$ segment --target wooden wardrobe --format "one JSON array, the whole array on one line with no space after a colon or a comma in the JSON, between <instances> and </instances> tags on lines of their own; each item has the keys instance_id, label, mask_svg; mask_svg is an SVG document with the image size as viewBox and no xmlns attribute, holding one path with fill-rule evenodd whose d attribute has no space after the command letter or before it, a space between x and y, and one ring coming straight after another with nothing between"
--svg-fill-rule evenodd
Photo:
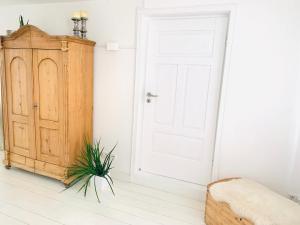
<instances>
[{"instance_id":1,"label":"wooden wardrobe","mask_svg":"<svg viewBox=\"0 0 300 225\"><path fill-rule=\"evenodd\" d=\"M93 103L93 58L95 42L69 36L50 36L36 27L27 24L8 37L1 37L0 48L0 70L2 86L2 102L3 124L5 157L4 162L7 169L12 166L60 180L68 185L68 167L73 164L75 159L84 146L84 140L92 141Z\"/></svg>"}]
</instances>

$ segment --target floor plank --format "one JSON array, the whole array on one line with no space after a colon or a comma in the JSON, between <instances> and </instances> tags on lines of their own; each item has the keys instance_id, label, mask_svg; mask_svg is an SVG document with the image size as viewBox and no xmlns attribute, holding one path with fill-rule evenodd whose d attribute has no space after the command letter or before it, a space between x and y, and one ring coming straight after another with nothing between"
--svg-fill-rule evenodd
<instances>
[{"instance_id":1,"label":"floor plank","mask_svg":"<svg viewBox=\"0 0 300 225\"><path fill-rule=\"evenodd\" d=\"M2 224L13 225L22 225L27 224L23 222L4 214L1 211L0 213L0 220Z\"/></svg>"},{"instance_id":2,"label":"floor plank","mask_svg":"<svg viewBox=\"0 0 300 225\"><path fill-rule=\"evenodd\" d=\"M7 202L3 201L1 202L0 203L0 213L2 213L12 218L15 218L16 220L24 222L26 224L38 225L42 224L49 225L59 225L63 223L60 223L51 219L52 218L46 218L37 214L30 212L24 209L13 205Z\"/></svg>"},{"instance_id":3,"label":"floor plank","mask_svg":"<svg viewBox=\"0 0 300 225\"><path fill-rule=\"evenodd\" d=\"M0 169L0 219L3 218L3 221L10 221L4 224L24 224L53 225L57 224L74 225L135 225L203 225L203 203L197 201L154 189L126 182L120 181L115 181L115 189L116 195L114 198L111 193L106 193L101 195L101 203L99 204L96 200L93 190L89 191L85 199L82 193L77 193L78 187L73 187L65 192L61 183L52 179L26 172L15 168L7 170L2 167Z\"/></svg>"}]
</instances>

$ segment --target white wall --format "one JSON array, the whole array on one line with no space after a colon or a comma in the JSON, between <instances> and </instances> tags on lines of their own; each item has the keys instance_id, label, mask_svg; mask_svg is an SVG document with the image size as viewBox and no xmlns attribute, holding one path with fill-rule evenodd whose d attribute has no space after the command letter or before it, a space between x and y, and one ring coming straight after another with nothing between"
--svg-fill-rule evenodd
<instances>
[{"instance_id":1,"label":"white wall","mask_svg":"<svg viewBox=\"0 0 300 225\"><path fill-rule=\"evenodd\" d=\"M297 108L297 110L295 110L295 119L296 117L295 124L295 141L294 150L291 154L290 175L289 173L288 181L289 187L288 185L288 190L289 194L295 196L300 200L300 149L300 101L299 103L300 95L300 89L298 89L296 102ZM298 88L300 84L300 76L298 82ZM299 65L300 63L300 56L299 58ZM300 34L299 37L300 39Z\"/></svg>"},{"instance_id":2,"label":"white wall","mask_svg":"<svg viewBox=\"0 0 300 225\"><path fill-rule=\"evenodd\" d=\"M92 1L65 3L39 4L13 5L9 6L0 6L1 16L0 33L4 34L6 29L18 29L18 20L19 14L23 14L25 22L29 18L31 24L36 25L50 34L72 34L72 22L71 20L72 12L81 9L87 10L89 14L88 29L89 33L88 34L89 38L95 40L100 47L108 41L114 40L119 41L122 47L127 48L135 48L135 14L137 5L139 0L128 0L124 1L112 0L94 0Z\"/></svg>"},{"instance_id":3,"label":"white wall","mask_svg":"<svg viewBox=\"0 0 300 225\"><path fill-rule=\"evenodd\" d=\"M300 201L300 183L299 179L300 169L300 154L299 147L297 152L295 152L293 164L292 162L291 166L292 164L290 176L288 193L291 195L296 196Z\"/></svg>"},{"instance_id":4,"label":"white wall","mask_svg":"<svg viewBox=\"0 0 300 225\"><path fill-rule=\"evenodd\" d=\"M299 74L299 37L294 34L299 28L295 22L300 18L295 16L298 9L294 6L294 1L272 1L272 5L269 1L248 1L239 7L235 41L232 58L231 79L231 86L228 92L228 103L225 117L221 167L220 172L222 176L230 174L249 176L268 184L281 191L286 190L289 165L291 161L290 155L293 145L294 99L297 81ZM233 162L230 157L234 158Z\"/></svg>"},{"instance_id":5,"label":"white wall","mask_svg":"<svg viewBox=\"0 0 300 225\"><path fill-rule=\"evenodd\" d=\"M294 147L292 152L291 153L290 174L288 178L289 178L288 185L289 183L289 194L292 195L296 196L300 201L300 145L300 100L299 102L300 96L300 88L298 88L296 88L295 98L295 102L294 119L295 117L294 126ZM300 45L299 44L295 46L295 48L298 52L299 53L297 58L296 59L299 65L300 65ZM299 41L300 39L300 29L295 29L295 36ZM300 10L300 3L298 0L294 8L299 12ZM299 19L295 19L298 28L300 27L300 21ZM299 87L300 85L300 76L298 76L298 82L296 83L297 87ZM300 66L299 67L298 74L300 74Z\"/></svg>"},{"instance_id":6,"label":"white wall","mask_svg":"<svg viewBox=\"0 0 300 225\"><path fill-rule=\"evenodd\" d=\"M299 39L294 33L299 27L296 22L300 17L297 13L296 0L234 0L237 4L237 13L230 68L221 143L220 148L219 177L236 176L244 176L256 179L282 192L287 192L287 179L293 150L295 150L294 132L296 128L293 124L295 113L294 101L297 82L298 69L299 49L295 47ZM95 117L94 132L95 138L103 137L103 144L111 146L118 141L117 160L115 164L117 170L129 175L130 165L134 71L135 39L135 15L136 7L140 6L139 0L100 0L87 2L0 7L0 32L3 33L8 28L15 28L19 12L30 18L31 23L38 26L51 34L70 34L72 25L69 18L73 10L84 9L90 13L90 19L88 23L89 37L97 42L95 65ZM212 3L226 3L226 0L203 1L199 0L145 0L145 6L149 8L185 6L191 6ZM106 52L101 46L106 42L111 40L118 41L123 49L118 52Z\"/></svg>"}]
</instances>

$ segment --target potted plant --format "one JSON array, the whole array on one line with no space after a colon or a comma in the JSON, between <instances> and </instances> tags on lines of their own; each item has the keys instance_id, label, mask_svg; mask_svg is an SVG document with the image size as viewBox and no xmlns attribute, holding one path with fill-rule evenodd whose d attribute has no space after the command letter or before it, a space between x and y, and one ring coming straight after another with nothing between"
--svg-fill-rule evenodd
<instances>
[{"instance_id":1,"label":"potted plant","mask_svg":"<svg viewBox=\"0 0 300 225\"><path fill-rule=\"evenodd\" d=\"M18 19L19 24L19 28L22 28L20 27L25 26L24 19L22 15L19 15L19 21ZM6 35L9 36L15 31L13 30L7 29L6 31ZM29 24L29 20L28 19L26 25L28 25Z\"/></svg>"},{"instance_id":2,"label":"potted plant","mask_svg":"<svg viewBox=\"0 0 300 225\"><path fill-rule=\"evenodd\" d=\"M85 142L85 148L82 152L80 156L76 159L76 163L69 168L69 175L72 179L72 181L67 188L69 188L80 182L84 182L83 183L78 192L84 189L84 196L86 196L87 190L89 185L90 185L91 180L94 185L94 189L98 200L100 202L98 191L104 191L110 189L114 195L113 185L113 181L110 175L110 172L112 168L112 164L114 157L112 153L116 147L116 144L108 153L104 153L104 147L100 148L100 141L96 142L98 143L92 144Z\"/></svg>"}]
</instances>

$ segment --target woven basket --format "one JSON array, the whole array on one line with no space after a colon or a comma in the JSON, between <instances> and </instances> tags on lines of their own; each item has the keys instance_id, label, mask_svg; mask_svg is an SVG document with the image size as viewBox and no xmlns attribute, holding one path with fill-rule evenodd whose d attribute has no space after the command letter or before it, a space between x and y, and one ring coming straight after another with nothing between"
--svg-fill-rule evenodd
<instances>
[{"instance_id":1,"label":"woven basket","mask_svg":"<svg viewBox=\"0 0 300 225\"><path fill-rule=\"evenodd\" d=\"M215 182L208 185L207 191L205 213L205 221L207 225L255 225L251 221L245 218L243 218L233 212L228 204L224 202L219 202L215 201L209 191L210 187L215 184L221 182L225 182L229 181L233 179L240 179L238 178L233 178L229 179L226 179Z\"/></svg>"}]
</instances>

